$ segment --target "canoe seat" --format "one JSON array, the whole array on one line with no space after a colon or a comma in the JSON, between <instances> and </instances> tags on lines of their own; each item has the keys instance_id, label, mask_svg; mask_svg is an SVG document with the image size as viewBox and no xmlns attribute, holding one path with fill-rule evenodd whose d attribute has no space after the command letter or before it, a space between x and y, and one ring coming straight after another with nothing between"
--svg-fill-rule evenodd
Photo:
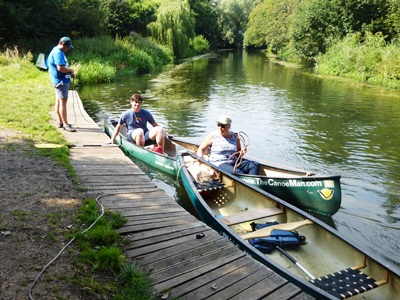
<instances>
[{"instance_id":1,"label":"canoe seat","mask_svg":"<svg viewBox=\"0 0 400 300\"><path fill-rule=\"evenodd\" d=\"M222 189L226 186L224 184L217 179L209 179L211 180L201 181L193 181L194 184L196 188L199 193L221 189Z\"/></svg>"},{"instance_id":2,"label":"canoe seat","mask_svg":"<svg viewBox=\"0 0 400 300\"><path fill-rule=\"evenodd\" d=\"M310 281L311 283L332 295L340 299L345 299L367 291L375 288L388 282L388 281L384 279L379 281L377 281L366 274L362 272L357 268L349 268L327 275L321 277Z\"/></svg>"},{"instance_id":3,"label":"canoe seat","mask_svg":"<svg viewBox=\"0 0 400 300\"><path fill-rule=\"evenodd\" d=\"M233 225L247 222L252 221L258 219L264 218L281 214L283 213L283 210L277 207L268 207L268 208L249 210L242 213L230 216L225 217L220 219L221 220L227 225L229 226Z\"/></svg>"}]
</instances>

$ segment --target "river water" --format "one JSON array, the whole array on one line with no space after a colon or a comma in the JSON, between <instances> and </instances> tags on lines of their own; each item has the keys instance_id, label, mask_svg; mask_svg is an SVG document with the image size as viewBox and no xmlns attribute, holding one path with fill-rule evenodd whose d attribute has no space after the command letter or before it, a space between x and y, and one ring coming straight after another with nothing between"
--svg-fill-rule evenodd
<instances>
[{"instance_id":1,"label":"river water","mask_svg":"<svg viewBox=\"0 0 400 300\"><path fill-rule=\"evenodd\" d=\"M102 116L106 114L117 117L128 108L131 94L140 92L144 97L143 108L150 110L158 123L164 126L170 134L200 143L209 132L216 129L216 120L220 114L227 114L233 119L232 130L245 132L249 137L248 158L254 157L259 159L312 171L321 174L340 174L342 186L342 206L328 223L339 231L370 251L375 253L385 261L400 268L400 151L400 93L392 92L379 88L354 83L350 81L319 77L304 70L286 67L271 61L261 52L227 51L214 56L195 59L165 68L154 74L142 76L121 76L115 82L82 88L78 90L86 110L102 126ZM169 193L176 196L181 204L190 211L190 204L185 202L185 195L173 179L149 170L149 174Z\"/></svg>"}]
</instances>

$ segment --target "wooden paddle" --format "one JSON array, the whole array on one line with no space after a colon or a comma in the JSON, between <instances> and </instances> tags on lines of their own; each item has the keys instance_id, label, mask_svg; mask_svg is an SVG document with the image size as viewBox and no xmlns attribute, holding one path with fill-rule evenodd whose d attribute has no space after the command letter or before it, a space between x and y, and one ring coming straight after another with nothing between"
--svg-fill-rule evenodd
<instances>
[{"instance_id":1,"label":"wooden paddle","mask_svg":"<svg viewBox=\"0 0 400 300\"><path fill-rule=\"evenodd\" d=\"M56 144L48 143L44 143L42 144L35 144L34 146L37 148L47 148L45 149L59 148L65 146L69 148L76 147L119 147L119 145L113 144Z\"/></svg>"},{"instance_id":2,"label":"wooden paddle","mask_svg":"<svg viewBox=\"0 0 400 300\"><path fill-rule=\"evenodd\" d=\"M253 232L242 235L241 237L245 240L256 238L261 238L270 236L272 230L277 229L291 231L305 225L313 224L313 222L307 219L304 219L306 220L296 222L286 223L274 225L264 228L258 230Z\"/></svg>"}]
</instances>

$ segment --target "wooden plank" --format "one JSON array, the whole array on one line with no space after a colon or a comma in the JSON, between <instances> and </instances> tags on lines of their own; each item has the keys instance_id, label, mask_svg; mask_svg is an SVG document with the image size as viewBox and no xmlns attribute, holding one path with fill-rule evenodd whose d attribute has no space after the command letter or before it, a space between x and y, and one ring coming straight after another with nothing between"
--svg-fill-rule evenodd
<instances>
[{"instance_id":1,"label":"wooden plank","mask_svg":"<svg viewBox=\"0 0 400 300\"><path fill-rule=\"evenodd\" d=\"M190 257L186 258L186 255L179 255L173 259L168 259L164 261L158 261L157 263L144 266L145 270L151 271L150 275L156 284L170 279L183 274L187 273L204 265L208 265L212 262L234 253L238 253L240 250L232 245L228 245L227 246L225 242L225 246L217 249L212 245L208 245L209 251L204 251L205 249L201 250L205 253L199 253L199 255L195 257L191 257L189 256L195 253L189 251L185 254ZM165 263L165 268L160 268L160 263Z\"/></svg>"},{"instance_id":2,"label":"wooden plank","mask_svg":"<svg viewBox=\"0 0 400 300\"><path fill-rule=\"evenodd\" d=\"M119 175L110 175L99 174L95 175L91 175L89 176L81 175L79 177L79 181L82 183L89 183L87 184L94 183L92 184L98 183L102 183L117 182L123 184L123 183L128 184L132 182L152 182L147 175L143 174L131 174L125 175L127 174Z\"/></svg>"},{"instance_id":3,"label":"wooden plank","mask_svg":"<svg viewBox=\"0 0 400 300\"><path fill-rule=\"evenodd\" d=\"M132 232L130 227L126 228L122 227L115 230L121 234L129 234L131 240L137 240L146 239L150 237L156 237L158 236L181 231L187 229L197 227L201 227L205 226L204 223L200 222L194 222L189 224L177 226L175 226L171 228L164 228L147 230L147 231Z\"/></svg>"},{"instance_id":4,"label":"wooden plank","mask_svg":"<svg viewBox=\"0 0 400 300\"><path fill-rule=\"evenodd\" d=\"M222 283L226 288L218 290L219 291L208 298L211 300L230 299L243 291L247 290L247 296L241 299L259 299L254 297L253 296L253 291L252 287L259 282L269 278L273 273L270 269L268 273L264 268L260 268L255 272L251 273L247 276L244 277L237 281L233 281L232 279Z\"/></svg>"},{"instance_id":5,"label":"wooden plank","mask_svg":"<svg viewBox=\"0 0 400 300\"><path fill-rule=\"evenodd\" d=\"M133 194L131 193L119 193L118 195L114 195L106 196L102 197L102 201L115 201L128 200L133 202L134 203L139 200L139 201L143 201L144 197L146 202L150 199L158 201L160 199L165 199L169 201L174 201L172 202L176 203L175 200L165 194L165 192L159 189L158 189L151 192L141 193L137 193Z\"/></svg>"},{"instance_id":6,"label":"wooden plank","mask_svg":"<svg viewBox=\"0 0 400 300\"><path fill-rule=\"evenodd\" d=\"M209 297L215 294L248 276L258 271L262 268L260 264L258 264L249 257L242 257L239 259L234 261L229 264L217 269L211 270L206 273L201 277L191 281L178 289L173 291L173 295L179 295L179 299L197 299Z\"/></svg>"},{"instance_id":7,"label":"wooden plank","mask_svg":"<svg viewBox=\"0 0 400 300\"><path fill-rule=\"evenodd\" d=\"M122 208L117 207L112 210L118 211L125 216L137 216L150 214L149 215L157 214L159 212L154 210L158 209L162 209L165 214L167 213L174 212L184 211L184 209L178 205L169 204L171 205L162 206L162 208L160 208L160 206L155 205L146 207L130 208L126 208L122 207Z\"/></svg>"},{"instance_id":8,"label":"wooden plank","mask_svg":"<svg viewBox=\"0 0 400 300\"><path fill-rule=\"evenodd\" d=\"M179 219L175 220L172 220L164 222L154 222L148 221L147 223L139 225L134 225L128 224L128 226L126 226L120 227L126 229L124 230L129 230L129 231L125 233L131 233L139 231L149 230L149 228L153 229L160 228L171 227L179 225L187 225L192 222L192 220L186 219Z\"/></svg>"},{"instance_id":9,"label":"wooden plank","mask_svg":"<svg viewBox=\"0 0 400 300\"><path fill-rule=\"evenodd\" d=\"M108 181L104 182L81 182L81 185L93 187L95 189L104 189L110 187L132 188L133 187L152 187L156 188L157 186L154 182L150 181L131 180L129 183L119 182L118 181L112 182Z\"/></svg>"},{"instance_id":10,"label":"wooden plank","mask_svg":"<svg viewBox=\"0 0 400 300\"><path fill-rule=\"evenodd\" d=\"M102 162L108 162L109 164L112 162L118 164L118 163L123 164L133 163L127 157L123 157L117 156L113 154L98 156L92 156L88 154L87 156L79 155L79 156L73 153L70 154L70 159L74 159L79 161L79 164L83 165L94 164L99 164Z\"/></svg>"},{"instance_id":11,"label":"wooden plank","mask_svg":"<svg viewBox=\"0 0 400 300\"><path fill-rule=\"evenodd\" d=\"M148 188L142 188L140 186L136 187L128 187L124 188L120 187L110 187L104 191L100 191L99 189L88 190L87 193L90 194L90 193L94 194L99 195L100 192L105 195L116 195L122 193L144 193L156 191L159 188L154 187Z\"/></svg>"},{"instance_id":12,"label":"wooden plank","mask_svg":"<svg viewBox=\"0 0 400 300\"><path fill-rule=\"evenodd\" d=\"M316 299L310 295L309 295L304 292L301 293L297 295L290 299L293 300L309 300Z\"/></svg>"},{"instance_id":13,"label":"wooden plank","mask_svg":"<svg viewBox=\"0 0 400 300\"><path fill-rule=\"evenodd\" d=\"M270 300L280 300L293 299L297 299L297 297L301 296L302 297L298 299L315 299L314 298L306 294L298 287L288 282L288 283L264 297L261 299ZM309 297L307 298L301 298L305 296Z\"/></svg>"},{"instance_id":14,"label":"wooden plank","mask_svg":"<svg viewBox=\"0 0 400 300\"><path fill-rule=\"evenodd\" d=\"M238 214L226 217L219 219L222 221L227 225L229 226L241 223L252 221L258 219L264 218L281 214L283 213L283 210L277 207L267 207L269 208L259 209L249 210L243 213Z\"/></svg>"},{"instance_id":15,"label":"wooden plank","mask_svg":"<svg viewBox=\"0 0 400 300\"><path fill-rule=\"evenodd\" d=\"M243 272L242 266L253 264L255 262L243 253L238 252L232 255L224 257L221 259L179 276L177 276L169 280L153 286L155 290L161 292L173 288L170 292L169 298L172 299L185 299L183 298L198 299L205 298L210 295L210 291L215 291L212 286L216 283L223 281L229 276L238 277L242 276ZM196 294L200 295L202 297L194 296Z\"/></svg>"},{"instance_id":16,"label":"wooden plank","mask_svg":"<svg viewBox=\"0 0 400 300\"><path fill-rule=\"evenodd\" d=\"M150 205L149 202L144 201L138 202L132 202L131 200L127 201L109 202L107 202L107 207L111 209L118 209L116 208L124 209L133 208L131 209L138 208L144 208L149 207L157 209L157 208L161 209L165 206L173 205L173 201L164 201L170 199L162 199L162 201L153 202L152 200L153 205ZM102 201L103 206L105 203ZM159 213L162 214L162 212Z\"/></svg>"},{"instance_id":17,"label":"wooden plank","mask_svg":"<svg viewBox=\"0 0 400 300\"><path fill-rule=\"evenodd\" d=\"M126 234L129 233L134 233L142 231L146 231L158 229L163 228L170 228L171 230L174 229L169 227L174 227L179 225L182 226L187 226L192 222L184 220L175 220L173 221L166 222L152 223L140 225L136 225L132 226L133 225L124 226L118 229L118 232Z\"/></svg>"},{"instance_id":18,"label":"wooden plank","mask_svg":"<svg viewBox=\"0 0 400 300\"><path fill-rule=\"evenodd\" d=\"M136 218L127 217L127 223L125 223L131 226L135 226L144 224L148 224L161 222L174 221L183 221L185 222L181 224L184 224L195 221L193 216L189 216L184 212L177 212L179 213L174 213L166 215L162 214L152 215L147 215L147 218L142 218L134 217Z\"/></svg>"},{"instance_id":19,"label":"wooden plank","mask_svg":"<svg viewBox=\"0 0 400 300\"><path fill-rule=\"evenodd\" d=\"M263 280L259 281L251 286L251 298L254 299L259 299L263 296L269 293L281 288L288 283L286 280L279 276L275 274L271 274L270 276L263 278ZM249 289L244 289L239 293L238 293L233 297L229 299L236 300L241 300L245 298L243 297L248 297L249 293Z\"/></svg>"},{"instance_id":20,"label":"wooden plank","mask_svg":"<svg viewBox=\"0 0 400 300\"><path fill-rule=\"evenodd\" d=\"M138 174L144 174L144 173L138 166L131 164L112 162L107 161L103 161L96 163L95 162L87 164L84 164L78 161L71 161L71 165L73 165L76 171L79 171L79 173L89 171L97 171L96 174L100 171L104 172L104 170L116 170L114 169L123 170L133 170L137 171Z\"/></svg>"},{"instance_id":21,"label":"wooden plank","mask_svg":"<svg viewBox=\"0 0 400 300\"><path fill-rule=\"evenodd\" d=\"M150 185L141 185L137 184L137 185L132 184L130 185L111 185L107 186L97 185L80 185L88 189L88 192L97 193L101 196L110 196L117 195L121 193L143 193L155 191L158 189L156 186Z\"/></svg>"},{"instance_id":22,"label":"wooden plank","mask_svg":"<svg viewBox=\"0 0 400 300\"><path fill-rule=\"evenodd\" d=\"M222 247L226 246L222 237L214 234L210 231L204 238L198 239L194 236L187 236L180 239L171 240L150 245L137 249L125 251L128 258L140 259L140 265L151 264L157 264L157 270L164 268L174 264L177 260L178 264L183 261L182 257L186 258L199 255L206 250L207 246L211 244Z\"/></svg>"},{"instance_id":23,"label":"wooden plank","mask_svg":"<svg viewBox=\"0 0 400 300\"><path fill-rule=\"evenodd\" d=\"M212 229L210 229L203 225L203 226L194 227L186 229L183 229L179 231L156 236L144 239L138 240L132 240L130 234L125 237L133 242L126 245L126 250L138 247L141 247L161 242L172 239L179 238L183 236L194 236L198 233L208 234L207 232Z\"/></svg>"},{"instance_id":24,"label":"wooden plank","mask_svg":"<svg viewBox=\"0 0 400 300\"><path fill-rule=\"evenodd\" d=\"M191 261L195 261L201 257L211 256L210 255L219 251L223 252L225 249L234 247L233 245L224 243L224 240L218 235L213 234L213 231L209 231L206 237L197 240L195 236L192 236L193 240L184 244L177 245L161 250L157 253L150 253L146 255L135 257L142 267L147 265L147 268L153 270L153 274L158 273L167 273L171 270L171 273L178 272L183 272L182 270L176 271L181 268L182 263L185 267L189 266ZM211 262L204 261L203 265ZM196 266L199 267L201 263ZM177 269L172 271L171 269Z\"/></svg>"}]
</instances>

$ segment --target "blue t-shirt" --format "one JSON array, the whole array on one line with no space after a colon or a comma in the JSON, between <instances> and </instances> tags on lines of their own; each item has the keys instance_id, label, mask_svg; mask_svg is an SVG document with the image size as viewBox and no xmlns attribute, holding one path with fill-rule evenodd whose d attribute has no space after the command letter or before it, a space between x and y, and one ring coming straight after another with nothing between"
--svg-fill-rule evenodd
<instances>
[{"instance_id":1,"label":"blue t-shirt","mask_svg":"<svg viewBox=\"0 0 400 300\"><path fill-rule=\"evenodd\" d=\"M61 80L64 83L69 84L70 82L71 74L69 73L63 73L58 71L57 66L62 65L68 67L69 67L69 65L66 57L63 51L57 46L53 48L48 57L48 64L50 79L54 85L59 84Z\"/></svg>"},{"instance_id":2,"label":"blue t-shirt","mask_svg":"<svg viewBox=\"0 0 400 300\"><path fill-rule=\"evenodd\" d=\"M122 114L119 121L119 124L125 124L127 127L129 132L139 128L143 129L145 134L148 131L147 126L147 122L151 124L155 123L155 121L151 113L148 111L144 109L140 109L139 113L135 113L132 109L129 109Z\"/></svg>"}]
</instances>

